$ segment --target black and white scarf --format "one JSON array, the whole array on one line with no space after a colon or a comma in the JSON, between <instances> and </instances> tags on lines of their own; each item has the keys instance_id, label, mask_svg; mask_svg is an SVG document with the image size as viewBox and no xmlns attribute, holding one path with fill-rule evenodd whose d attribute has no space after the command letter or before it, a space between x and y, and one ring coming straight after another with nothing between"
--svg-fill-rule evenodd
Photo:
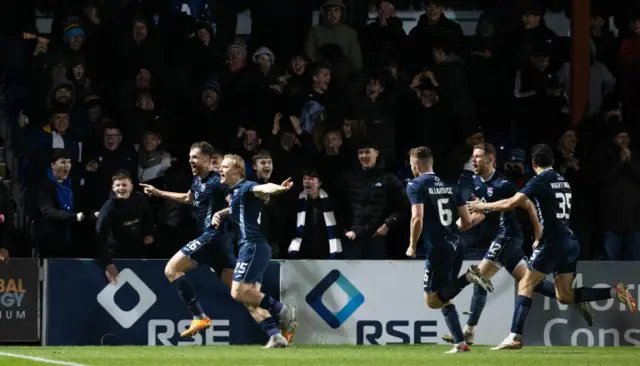
<instances>
[{"instance_id":1,"label":"black and white scarf","mask_svg":"<svg viewBox=\"0 0 640 366\"><path fill-rule=\"evenodd\" d=\"M338 234L336 219L328 199L328 194L323 190L321 188L319 192L320 206L322 210L327 231L330 254L333 256L342 252L342 246ZM307 200L307 195L304 191L300 193L298 201L299 203L299 210L297 214L297 236L292 240L288 250L289 253L296 253L300 251L306 218Z\"/></svg>"}]
</instances>

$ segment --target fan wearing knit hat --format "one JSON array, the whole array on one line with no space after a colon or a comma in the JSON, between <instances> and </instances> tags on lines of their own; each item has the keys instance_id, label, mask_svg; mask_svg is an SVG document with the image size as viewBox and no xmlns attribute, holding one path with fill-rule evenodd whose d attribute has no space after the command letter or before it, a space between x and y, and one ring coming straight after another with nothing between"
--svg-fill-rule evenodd
<instances>
[{"instance_id":1,"label":"fan wearing knit hat","mask_svg":"<svg viewBox=\"0 0 640 366\"><path fill-rule=\"evenodd\" d=\"M228 67L231 72L235 72L243 69L246 64L247 48L244 42L237 40L228 47L226 52L227 60Z\"/></svg>"},{"instance_id":2,"label":"fan wearing knit hat","mask_svg":"<svg viewBox=\"0 0 640 366\"><path fill-rule=\"evenodd\" d=\"M65 22L65 26L63 30L63 41L68 44L70 49L74 51L79 51L84 43L85 41L85 33L79 18L74 16L72 16L67 18Z\"/></svg>"}]
</instances>

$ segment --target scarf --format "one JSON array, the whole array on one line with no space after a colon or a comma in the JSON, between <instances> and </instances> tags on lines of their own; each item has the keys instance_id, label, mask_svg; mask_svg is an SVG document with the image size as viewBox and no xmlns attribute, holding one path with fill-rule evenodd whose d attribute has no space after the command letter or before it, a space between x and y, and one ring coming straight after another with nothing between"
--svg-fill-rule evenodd
<instances>
[{"instance_id":1,"label":"scarf","mask_svg":"<svg viewBox=\"0 0 640 366\"><path fill-rule=\"evenodd\" d=\"M57 199L58 203L63 211L71 213L74 213L74 196L71 187L71 180L68 176L63 182L59 182L54 175L52 170L50 167L48 170L48 178L53 181L56 185L56 189ZM67 242L71 240L71 234L70 225L67 225L67 229L65 234Z\"/></svg>"},{"instance_id":2,"label":"scarf","mask_svg":"<svg viewBox=\"0 0 640 366\"><path fill-rule=\"evenodd\" d=\"M323 190L321 188L319 192L320 206L322 209L328 237L330 253L332 257L342 252L341 240L339 239L335 216L330 206L327 193ZM307 196L304 191L300 193L298 200L299 204L299 210L297 216L297 236L292 240L288 250L289 253L295 253L299 252L302 242L303 233L306 219L307 200Z\"/></svg>"}]
</instances>

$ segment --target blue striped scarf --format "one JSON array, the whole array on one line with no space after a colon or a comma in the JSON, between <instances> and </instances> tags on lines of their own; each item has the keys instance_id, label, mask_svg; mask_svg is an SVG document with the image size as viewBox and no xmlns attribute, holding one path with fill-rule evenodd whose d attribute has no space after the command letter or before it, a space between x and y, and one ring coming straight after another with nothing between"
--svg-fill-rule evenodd
<instances>
[{"instance_id":1,"label":"blue striped scarf","mask_svg":"<svg viewBox=\"0 0 640 366\"><path fill-rule=\"evenodd\" d=\"M332 256L342 252L341 240L339 238L335 216L329 203L328 196L324 190L320 189L319 193L320 205L322 210L327 231L330 252ZM299 203L299 211L297 215L297 236L292 240L288 250L289 253L296 253L300 251L306 218L307 200L307 196L304 191L300 193L298 201Z\"/></svg>"}]
</instances>

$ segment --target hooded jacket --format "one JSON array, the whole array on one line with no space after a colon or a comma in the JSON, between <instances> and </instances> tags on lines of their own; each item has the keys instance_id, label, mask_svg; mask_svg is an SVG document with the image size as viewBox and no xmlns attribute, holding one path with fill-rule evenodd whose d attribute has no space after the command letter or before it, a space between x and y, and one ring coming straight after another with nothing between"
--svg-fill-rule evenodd
<instances>
[{"instance_id":1,"label":"hooded jacket","mask_svg":"<svg viewBox=\"0 0 640 366\"><path fill-rule=\"evenodd\" d=\"M311 60L316 61L320 60L319 48L326 44L335 44L339 46L349 61L352 68L358 70L362 68L362 58L360 46L356 32L354 29L343 23L346 18L346 9L342 0L328 0L322 5L323 13L323 23L312 28L307 37L305 44L305 50L306 54ZM327 20L325 12L328 7L334 7L336 6L342 8L342 18L339 24L329 24Z\"/></svg>"}]
</instances>

